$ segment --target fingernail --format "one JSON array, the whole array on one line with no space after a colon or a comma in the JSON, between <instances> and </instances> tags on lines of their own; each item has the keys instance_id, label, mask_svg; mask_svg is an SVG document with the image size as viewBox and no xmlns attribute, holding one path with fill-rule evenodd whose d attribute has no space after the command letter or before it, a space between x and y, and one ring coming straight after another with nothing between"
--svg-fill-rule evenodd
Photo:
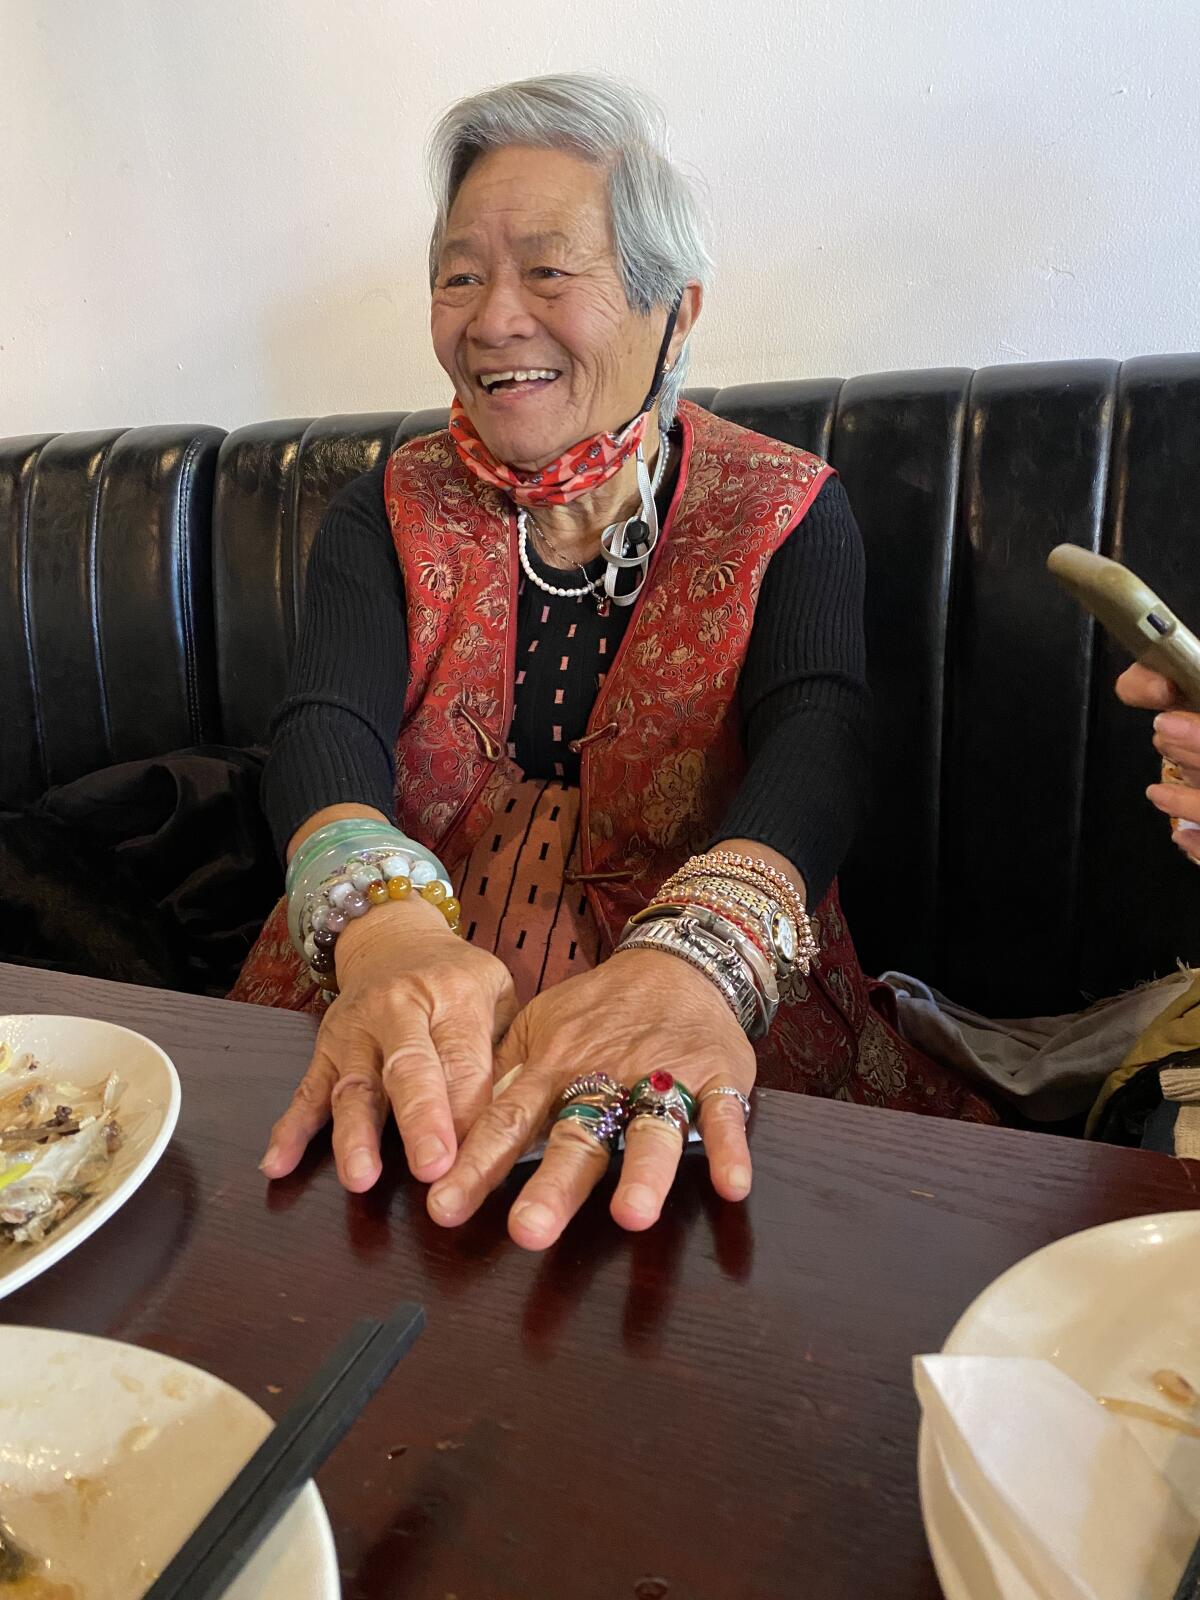
<instances>
[{"instance_id":1,"label":"fingernail","mask_svg":"<svg viewBox=\"0 0 1200 1600\"><path fill-rule=\"evenodd\" d=\"M429 1203L436 1211L445 1216L450 1217L457 1215L462 1209L464 1204L464 1191L456 1185L448 1185L430 1191Z\"/></svg>"},{"instance_id":2,"label":"fingernail","mask_svg":"<svg viewBox=\"0 0 1200 1600\"><path fill-rule=\"evenodd\" d=\"M743 1165L736 1165L728 1169L727 1180L729 1187L744 1193L749 1190L751 1183L751 1172L749 1168Z\"/></svg>"},{"instance_id":3,"label":"fingernail","mask_svg":"<svg viewBox=\"0 0 1200 1600\"><path fill-rule=\"evenodd\" d=\"M658 1208L654 1192L645 1185L635 1183L625 1188L622 1194L622 1201L627 1209L640 1216L653 1216Z\"/></svg>"},{"instance_id":4,"label":"fingernail","mask_svg":"<svg viewBox=\"0 0 1200 1600\"><path fill-rule=\"evenodd\" d=\"M276 1162L280 1154L279 1147L273 1143L268 1148L264 1156L259 1164L259 1169L264 1171Z\"/></svg>"},{"instance_id":5,"label":"fingernail","mask_svg":"<svg viewBox=\"0 0 1200 1600\"><path fill-rule=\"evenodd\" d=\"M360 1182L374 1176L376 1165L375 1160L367 1150L356 1150L349 1157L346 1164L346 1174L353 1182Z\"/></svg>"},{"instance_id":6,"label":"fingernail","mask_svg":"<svg viewBox=\"0 0 1200 1600\"><path fill-rule=\"evenodd\" d=\"M430 1135L420 1140L415 1147L413 1153L413 1163L416 1168L426 1168L444 1159L447 1153L446 1147L442 1141L435 1136Z\"/></svg>"},{"instance_id":7,"label":"fingernail","mask_svg":"<svg viewBox=\"0 0 1200 1600\"><path fill-rule=\"evenodd\" d=\"M1168 738L1186 737L1188 731L1188 725L1186 719L1180 715L1169 713L1162 713L1154 718L1154 727L1156 732Z\"/></svg>"},{"instance_id":8,"label":"fingernail","mask_svg":"<svg viewBox=\"0 0 1200 1600\"><path fill-rule=\"evenodd\" d=\"M548 1206L538 1202L532 1202L515 1208L512 1214L512 1220L520 1224L524 1229L537 1234L544 1234L552 1231L555 1225L555 1216Z\"/></svg>"}]
</instances>

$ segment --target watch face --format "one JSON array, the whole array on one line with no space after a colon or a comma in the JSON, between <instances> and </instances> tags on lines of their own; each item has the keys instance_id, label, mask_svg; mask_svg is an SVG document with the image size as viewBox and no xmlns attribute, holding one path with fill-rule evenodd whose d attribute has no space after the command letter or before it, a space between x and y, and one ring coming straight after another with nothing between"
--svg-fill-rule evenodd
<instances>
[{"instance_id":1,"label":"watch face","mask_svg":"<svg viewBox=\"0 0 1200 1600\"><path fill-rule=\"evenodd\" d=\"M795 960L797 952L797 927L791 916L781 911L774 917L772 930L774 941L780 956L784 962L790 963Z\"/></svg>"}]
</instances>

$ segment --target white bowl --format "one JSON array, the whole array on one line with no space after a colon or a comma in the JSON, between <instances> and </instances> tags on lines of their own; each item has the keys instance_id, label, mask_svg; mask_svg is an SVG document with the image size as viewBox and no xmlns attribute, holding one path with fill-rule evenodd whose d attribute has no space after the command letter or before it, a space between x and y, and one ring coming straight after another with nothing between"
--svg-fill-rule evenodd
<instances>
[{"instance_id":1,"label":"white bowl","mask_svg":"<svg viewBox=\"0 0 1200 1600\"><path fill-rule=\"evenodd\" d=\"M117 1112L125 1136L95 1194L38 1244L0 1244L0 1299L41 1274L84 1241L126 1202L150 1173L171 1138L180 1110L180 1085L173 1062L158 1046L138 1033L105 1021L64 1016L21 1014L0 1016L0 1042L9 1045L17 1059L32 1055L40 1069L28 1077L90 1086L115 1071L125 1084ZM16 1081L11 1069L0 1074L0 1094Z\"/></svg>"}]
</instances>

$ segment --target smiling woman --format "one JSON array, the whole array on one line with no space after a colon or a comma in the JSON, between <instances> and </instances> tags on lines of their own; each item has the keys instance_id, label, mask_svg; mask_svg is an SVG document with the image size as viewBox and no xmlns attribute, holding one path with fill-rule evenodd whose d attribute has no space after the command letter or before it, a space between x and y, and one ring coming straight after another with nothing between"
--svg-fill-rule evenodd
<instances>
[{"instance_id":1,"label":"smiling woman","mask_svg":"<svg viewBox=\"0 0 1200 1600\"><path fill-rule=\"evenodd\" d=\"M633 315L616 263L609 209L609 172L567 151L516 146L482 154L461 182L447 220L448 233L439 250L432 294L431 330L437 359L453 379L463 410L499 458L519 470L534 473L575 442L605 431L613 417L627 419L646 414L643 402L664 334L662 313ZM675 323L681 349L700 307L700 283L685 284ZM511 367L512 352L519 351L523 368Z\"/></svg>"},{"instance_id":2,"label":"smiling woman","mask_svg":"<svg viewBox=\"0 0 1200 1600\"><path fill-rule=\"evenodd\" d=\"M315 1056L263 1159L269 1177L290 1173L313 1134L332 1116L338 1172L348 1189L368 1189L381 1172L380 1130L392 1113L437 1222L463 1222L549 1124L547 1153L510 1213L512 1237L531 1249L552 1244L599 1179L621 1134L627 1148L611 1211L624 1227L645 1228L660 1215L691 1122L698 1121L718 1193L740 1200L752 1183L744 1120L754 1082L931 1113L994 1119L973 1090L899 1040L855 958L833 880L860 809L867 755L860 539L835 473L816 457L722 422L680 397L710 267L688 185L668 158L660 116L643 98L604 78L573 76L504 85L453 106L432 139L431 333L454 394L448 430L407 444L337 499L314 545L291 693L279 711L265 789L274 830L289 858L288 895L269 920L233 992L238 999L323 1011Z\"/></svg>"}]
</instances>

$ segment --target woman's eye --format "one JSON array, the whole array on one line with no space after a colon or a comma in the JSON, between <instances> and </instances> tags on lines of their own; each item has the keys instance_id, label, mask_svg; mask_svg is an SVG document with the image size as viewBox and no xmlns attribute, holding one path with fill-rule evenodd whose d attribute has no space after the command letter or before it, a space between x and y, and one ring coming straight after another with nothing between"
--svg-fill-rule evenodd
<instances>
[{"instance_id":1,"label":"woman's eye","mask_svg":"<svg viewBox=\"0 0 1200 1600\"><path fill-rule=\"evenodd\" d=\"M451 274L443 283L443 288L455 288L468 286L479 281L472 274L466 273Z\"/></svg>"},{"instance_id":2,"label":"woman's eye","mask_svg":"<svg viewBox=\"0 0 1200 1600\"><path fill-rule=\"evenodd\" d=\"M532 275L538 278L550 280L560 279L566 276L561 270L546 266L542 266L534 269Z\"/></svg>"}]
</instances>

